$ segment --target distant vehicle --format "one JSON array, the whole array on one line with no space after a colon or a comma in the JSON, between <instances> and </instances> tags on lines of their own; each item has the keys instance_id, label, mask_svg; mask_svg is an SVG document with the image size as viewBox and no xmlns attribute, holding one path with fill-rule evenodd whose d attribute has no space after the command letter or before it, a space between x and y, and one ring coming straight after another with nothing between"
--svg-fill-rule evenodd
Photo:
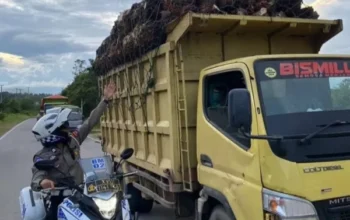
<instances>
[{"instance_id":1,"label":"distant vehicle","mask_svg":"<svg viewBox=\"0 0 350 220\"><path fill-rule=\"evenodd\" d=\"M62 106L55 107L48 109L47 109L45 114L54 113L58 113L60 112L62 108L69 108L73 110L71 114L69 116L69 125L70 129L75 129L79 127L83 123L84 117L81 110L78 106L70 105L60 105Z\"/></svg>"},{"instance_id":2,"label":"distant vehicle","mask_svg":"<svg viewBox=\"0 0 350 220\"><path fill-rule=\"evenodd\" d=\"M59 95L52 95L54 96L49 96L42 99L41 102L39 114L37 116L37 120L38 120L45 114L46 110L52 108L56 106L62 105L66 105L69 104L68 101L68 97L63 96Z\"/></svg>"}]
</instances>

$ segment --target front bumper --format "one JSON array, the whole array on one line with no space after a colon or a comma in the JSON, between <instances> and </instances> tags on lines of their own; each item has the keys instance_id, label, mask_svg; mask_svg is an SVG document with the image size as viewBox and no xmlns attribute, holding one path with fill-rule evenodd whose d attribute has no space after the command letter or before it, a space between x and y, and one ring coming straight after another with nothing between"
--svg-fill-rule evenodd
<instances>
[{"instance_id":1,"label":"front bumper","mask_svg":"<svg viewBox=\"0 0 350 220\"><path fill-rule=\"evenodd\" d=\"M338 198L334 199L326 200L314 202L312 203L314 206L317 212L319 220L350 220L350 201L348 202L343 198Z\"/></svg>"}]
</instances>

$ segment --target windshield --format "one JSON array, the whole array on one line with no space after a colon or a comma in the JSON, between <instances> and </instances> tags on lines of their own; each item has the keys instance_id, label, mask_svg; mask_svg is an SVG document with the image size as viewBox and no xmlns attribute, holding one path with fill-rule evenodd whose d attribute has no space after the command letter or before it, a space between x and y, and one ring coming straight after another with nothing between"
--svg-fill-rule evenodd
<instances>
[{"instance_id":1,"label":"windshield","mask_svg":"<svg viewBox=\"0 0 350 220\"><path fill-rule=\"evenodd\" d=\"M350 95L350 77L330 77L328 78L316 78L308 79L310 78L294 79L284 79L266 80L260 82L262 95L266 116L306 112L323 111L350 110L350 103L347 97Z\"/></svg>"},{"instance_id":2,"label":"windshield","mask_svg":"<svg viewBox=\"0 0 350 220\"><path fill-rule=\"evenodd\" d=\"M74 111L74 109L68 117L69 122L70 121L74 121L78 120L79 121L83 119L83 116L81 112L79 111Z\"/></svg>"},{"instance_id":3,"label":"windshield","mask_svg":"<svg viewBox=\"0 0 350 220\"><path fill-rule=\"evenodd\" d=\"M48 114L51 113L59 113L60 112L60 108L50 108L52 109L47 109L46 113Z\"/></svg>"},{"instance_id":4,"label":"windshield","mask_svg":"<svg viewBox=\"0 0 350 220\"><path fill-rule=\"evenodd\" d=\"M350 59L301 59L297 60L262 60L256 61L254 66L258 84L258 88L266 130L268 135L299 135L308 134L318 130L320 125L329 123L336 120L341 120L348 121L350 118ZM347 136L342 138L325 138L317 141L313 146L323 145L329 142L329 145L334 145L334 141L349 141ZM335 132L350 131L350 126L343 126L341 127L333 128L326 132ZM340 144L335 148L339 148L339 152L332 153L350 154L350 150ZM313 152L307 151L308 157L314 157ZM319 148L316 148L320 153L324 154ZM285 143L285 148L290 143ZM311 145L306 148L311 148Z\"/></svg>"},{"instance_id":5,"label":"windshield","mask_svg":"<svg viewBox=\"0 0 350 220\"><path fill-rule=\"evenodd\" d=\"M55 106L50 104L45 104L44 107L45 112L48 110L53 108Z\"/></svg>"},{"instance_id":6,"label":"windshield","mask_svg":"<svg viewBox=\"0 0 350 220\"><path fill-rule=\"evenodd\" d=\"M102 157L86 158L80 159L79 163L86 177L86 182L110 178L110 176L113 172L112 167L113 169L113 162L110 156L104 156Z\"/></svg>"},{"instance_id":7,"label":"windshield","mask_svg":"<svg viewBox=\"0 0 350 220\"><path fill-rule=\"evenodd\" d=\"M101 157L88 158L80 159L79 163L84 173L85 181L85 192L89 195L99 193L113 193L121 190L121 188L119 180L115 178L112 178L113 172L113 167L114 165L111 156L105 156Z\"/></svg>"}]
</instances>

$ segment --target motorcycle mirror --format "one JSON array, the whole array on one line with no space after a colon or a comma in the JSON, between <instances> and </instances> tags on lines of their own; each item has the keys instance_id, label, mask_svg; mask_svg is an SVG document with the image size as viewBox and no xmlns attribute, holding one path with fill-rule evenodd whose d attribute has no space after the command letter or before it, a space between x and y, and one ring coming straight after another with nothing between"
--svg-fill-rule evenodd
<instances>
[{"instance_id":1,"label":"motorcycle mirror","mask_svg":"<svg viewBox=\"0 0 350 220\"><path fill-rule=\"evenodd\" d=\"M34 165L37 169L47 171L55 168L55 161L53 160L41 160L36 162L35 163Z\"/></svg>"},{"instance_id":2,"label":"motorcycle mirror","mask_svg":"<svg viewBox=\"0 0 350 220\"><path fill-rule=\"evenodd\" d=\"M125 160L129 159L133 154L134 153L134 149L130 148L128 148L124 150L123 151L120 156L121 156L122 159Z\"/></svg>"}]
</instances>

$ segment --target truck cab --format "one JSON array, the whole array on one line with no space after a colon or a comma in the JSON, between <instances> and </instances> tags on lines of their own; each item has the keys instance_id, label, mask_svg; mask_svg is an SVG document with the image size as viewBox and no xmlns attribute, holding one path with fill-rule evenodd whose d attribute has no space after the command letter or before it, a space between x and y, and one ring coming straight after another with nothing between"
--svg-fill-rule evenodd
<instances>
[{"instance_id":1,"label":"truck cab","mask_svg":"<svg viewBox=\"0 0 350 220\"><path fill-rule=\"evenodd\" d=\"M201 209L205 220L205 213L211 213L215 206L211 200L221 199L220 204L226 208L226 212L231 218L244 219L346 219L350 216L349 201L350 189L347 184L350 154L348 144L350 137L350 57L305 54L303 55L273 55L255 56L233 60L206 68L201 73L199 86L197 124L197 137L198 180L203 187L201 201L206 198L206 202ZM219 105L216 104L218 99L222 100ZM220 92L212 88L219 88Z\"/></svg>"}]
</instances>

